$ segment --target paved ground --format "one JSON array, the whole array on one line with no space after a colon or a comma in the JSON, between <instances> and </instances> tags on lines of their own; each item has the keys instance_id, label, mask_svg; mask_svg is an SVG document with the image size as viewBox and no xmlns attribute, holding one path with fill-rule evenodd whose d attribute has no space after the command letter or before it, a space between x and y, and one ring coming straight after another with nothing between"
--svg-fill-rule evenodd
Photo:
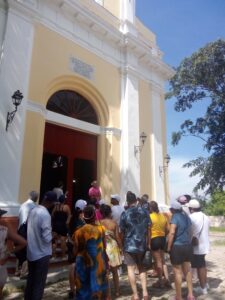
<instances>
[{"instance_id":1,"label":"paved ground","mask_svg":"<svg viewBox=\"0 0 225 300\"><path fill-rule=\"evenodd\" d=\"M201 295L195 294L197 300L225 300L225 234L214 233L210 235L211 245L211 253L207 256L208 272L208 281L210 288L208 295ZM54 281L57 277L58 283L49 283L45 289L44 300L51 300L55 298L56 300L67 299L68 281L58 277L58 276L65 277L66 270L65 267L62 271L51 274L51 278L48 279ZM173 289L156 289L151 287L152 283L156 281L156 279L150 278L148 276L148 290L152 300L167 300L172 299L175 293ZM20 284L16 281L11 278L7 288L9 295L4 297L5 300L17 299L19 300L23 299L23 294L22 292L25 282L20 282ZM114 293L112 287L112 299L125 300L130 299L131 295L131 290L129 286L126 274L123 274L120 278L121 296L115 299ZM186 292L185 282L183 285L183 295L185 300ZM194 286L198 286L197 280L194 280ZM17 287L17 291L15 291L15 284ZM18 286L20 286L20 290L18 292ZM171 275L172 278L172 272Z\"/></svg>"}]
</instances>

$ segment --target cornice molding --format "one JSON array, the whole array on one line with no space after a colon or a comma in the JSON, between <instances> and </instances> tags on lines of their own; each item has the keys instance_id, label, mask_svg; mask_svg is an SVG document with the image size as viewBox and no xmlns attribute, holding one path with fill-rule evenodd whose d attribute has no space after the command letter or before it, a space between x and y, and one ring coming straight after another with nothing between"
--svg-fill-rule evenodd
<instances>
[{"instance_id":1,"label":"cornice molding","mask_svg":"<svg viewBox=\"0 0 225 300\"><path fill-rule=\"evenodd\" d=\"M108 17L114 22L115 26L102 19L91 10L84 10L80 0L49 0L8 0L9 6L10 7L29 18L34 22L39 22L54 31L76 43L80 46L90 50L95 54L118 68L125 65L129 68L133 69L140 78L151 82L153 72L164 81L169 79L175 74L174 70L162 61L162 54L156 45L150 45L150 42L129 31L124 34L119 30L120 25L125 22L111 15L105 8L91 0L86 0L103 14ZM96 37L97 42L94 45L90 38L90 35ZM132 59L127 61L127 54L131 54ZM87 32L83 35L78 33L80 32ZM50 17L49 10L53 11ZM60 23L58 18L58 14L60 14ZM70 26L65 25L70 21Z\"/></svg>"}]
</instances>

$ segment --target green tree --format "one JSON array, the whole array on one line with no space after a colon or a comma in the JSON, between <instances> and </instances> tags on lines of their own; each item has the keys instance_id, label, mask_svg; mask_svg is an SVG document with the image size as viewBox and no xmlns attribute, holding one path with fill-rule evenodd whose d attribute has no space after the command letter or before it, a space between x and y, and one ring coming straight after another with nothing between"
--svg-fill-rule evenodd
<instances>
[{"instance_id":1,"label":"green tree","mask_svg":"<svg viewBox=\"0 0 225 300\"><path fill-rule=\"evenodd\" d=\"M207 194L211 194L217 189L223 190L225 182L225 40L220 39L208 44L191 55L191 57L184 59L176 70L176 74L170 81L170 89L167 95L167 99L174 97L176 98L175 107L175 111L182 112L192 108L193 104L197 102L204 101L208 103L206 113L199 112L199 117L194 120L186 119L180 126L180 131L172 133L172 144L177 145L182 137L187 136L193 136L202 140L204 149L208 152L208 157L199 157L185 164L184 167L192 167L191 177L199 174L200 180L194 188L195 192L201 189L206 191Z\"/></svg>"},{"instance_id":2,"label":"green tree","mask_svg":"<svg viewBox=\"0 0 225 300\"><path fill-rule=\"evenodd\" d=\"M213 216L225 216L225 192L224 192L217 191L213 193L211 199L207 204L205 201L203 208L204 212L208 215Z\"/></svg>"}]
</instances>

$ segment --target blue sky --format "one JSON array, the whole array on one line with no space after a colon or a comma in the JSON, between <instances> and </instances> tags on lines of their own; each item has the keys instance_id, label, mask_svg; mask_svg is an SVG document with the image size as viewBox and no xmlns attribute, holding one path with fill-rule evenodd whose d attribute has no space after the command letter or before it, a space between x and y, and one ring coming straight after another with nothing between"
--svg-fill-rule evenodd
<instances>
[{"instance_id":1,"label":"blue sky","mask_svg":"<svg viewBox=\"0 0 225 300\"><path fill-rule=\"evenodd\" d=\"M176 67L184 58L189 56L195 51L209 42L214 41L219 38L225 38L225 0L136 0L136 14L141 21L152 31L157 35L157 43L164 54L164 61L170 65ZM180 194L192 193L193 188L198 179L189 177L190 170L181 168L183 164L188 161L202 155L207 155L203 150L202 143L195 138L183 138L177 147L171 146L171 133L178 130L181 123L186 119L198 116L199 111L203 111L205 107L204 103L197 104L190 110L184 113L176 113L173 108L174 104L173 100L166 102L168 152L171 157L171 162L169 167L170 187L170 195L172 199Z\"/></svg>"}]
</instances>

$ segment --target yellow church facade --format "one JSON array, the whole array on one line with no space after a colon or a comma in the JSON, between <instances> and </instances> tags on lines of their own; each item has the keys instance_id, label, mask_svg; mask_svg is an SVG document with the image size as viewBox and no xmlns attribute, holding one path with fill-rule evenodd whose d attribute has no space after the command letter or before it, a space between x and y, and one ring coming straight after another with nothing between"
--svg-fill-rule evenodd
<instances>
[{"instance_id":1,"label":"yellow church facade","mask_svg":"<svg viewBox=\"0 0 225 300\"><path fill-rule=\"evenodd\" d=\"M27 199L29 191L34 190L40 191L41 198L45 191L54 188L61 180L67 193L70 204L80 198L85 199L92 180L97 179L102 191L102 198L109 200L111 194L120 194L124 203L127 190L131 190L139 196L145 193L152 199L160 203L167 203L169 199L167 171L165 167L165 158L167 154L164 97L164 85L174 72L162 61L162 54L157 45L155 35L135 17L135 0L106 0L102 1L86 0L42 0L0 1L1 43L0 80L1 101L0 106L1 142L0 173L0 206L8 209L10 215L16 215L20 204ZM23 99L17 110L14 119L9 122L6 130L6 114L13 110L12 95L18 89L23 95Z\"/></svg>"}]
</instances>

